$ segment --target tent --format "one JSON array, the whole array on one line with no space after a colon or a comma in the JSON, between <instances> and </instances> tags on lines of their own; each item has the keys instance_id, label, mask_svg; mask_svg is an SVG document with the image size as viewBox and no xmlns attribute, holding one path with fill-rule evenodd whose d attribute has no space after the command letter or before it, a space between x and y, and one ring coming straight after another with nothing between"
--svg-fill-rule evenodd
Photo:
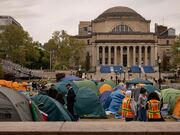
<instances>
[{"instance_id":1,"label":"tent","mask_svg":"<svg viewBox=\"0 0 180 135\"><path fill-rule=\"evenodd\" d=\"M67 84L71 84L75 93L77 93L78 89L78 88L73 81L60 81L62 82L55 83L52 87L52 89L54 89L58 92L63 93L61 94L66 94L67 92L66 84L67 86Z\"/></svg>"},{"instance_id":2,"label":"tent","mask_svg":"<svg viewBox=\"0 0 180 135\"><path fill-rule=\"evenodd\" d=\"M46 95L37 95L33 97L32 96L32 100L36 103L37 106L38 104L39 109L47 114L48 114L48 119L46 120L51 121L72 121L73 119L73 117L71 115L63 105L54 99Z\"/></svg>"},{"instance_id":3,"label":"tent","mask_svg":"<svg viewBox=\"0 0 180 135\"><path fill-rule=\"evenodd\" d=\"M111 92L112 91L106 91L102 93L99 97L100 101L103 106L104 109L107 109L108 108L110 104L112 99L110 98Z\"/></svg>"},{"instance_id":4,"label":"tent","mask_svg":"<svg viewBox=\"0 0 180 135\"><path fill-rule=\"evenodd\" d=\"M75 101L76 99L75 105L75 109L77 113L80 117L97 117L95 118L101 117L105 117L106 115L104 110L99 100L99 99L94 91L89 88L85 87L81 88L80 88L76 96Z\"/></svg>"},{"instance_id":5,"label":"tent","mask_svg":"<svg viewBox=\"0 0 180 135\"><path fill-rule=\"evenodd\" d=\"M98 89L96 85L93 81L89 80L84 80L82 81L74 81L75 84L79 89L84 87L89 88L95 92L97 96L98 94L99 96L99 93Z\"/></svg>"},{"instance_id":6,"label":"tent","mask_svg":"<svg viewBox=\"0 0 180 135\"><path fill-rule=\"evenodd\" d=\"M32 121L34 120L39 121L43 121L43 118L39 111L33 103L33 111L32 108L29 107L29 100L23 95L12 89L4 87L0 87L0 121ZM33 119L35 115L35 117L37 118Z\"/></svg>"},{"instance_id":7,"label":"tent","mask_svg":"<svg viewBox=\"0 0 180 135\"><path fill-rule=\"evenodd\" d=\"M153 83L148 80L144 80L140 78L136 78L132 80L131 80L126 83L127 85L136 84L141 84L139 83L144 84L152 84L153 86Z\"/></svg>"},{"instance_id":8,"label":"tent","mask_svg":"<svg viewBox=\"0 0 180 135\"><path fill-rule=\"evenodd\" d=\"M176 119L180 120L180 96L178 96L177 98L176 96L176 101L173 111L172 116Z\"/></svg>"},{"instance_id":9,"label":"tent","mask_svg":"<svg viewBox=\"0 0 180 135\"><path fill-rule=\"evenodd\" d=\"M81 78L74 76L68 76L63 78L62 77L61 81L76 81L83 80Z\"/></svg>"},{"instance_id":10,"label":"tent","mask_svg":"<svg viewBox=\"0 0 180 135\"><path fill-rule=\"evenodd\" d=\"M112 91L114 89L108 84L104 84L100 86L102 87L99 88L99 93L101 94L107 91Z\"/></svg>"},{"instance_id":11,"label":"tent","mask_svg":"<svg viewBox=\"0 0 180 135\"><path fill-rule=\"evenodd\" d=\"M121 111L122 101L123 100L125 96L121 93L121 90L117 90L117 91L112 92L110 96L111 100L112 99L108 109L106 110L113 112L113 113L117 113L117 112Z\"/></svg>"},{"instance_id":12,"label":"tent","mask_svg":"<svg viewBox=\"0 0 180 135\"><path fill-rule=\"evenodd\" d=\"M180 90L175 89L171 88L167 88L169 89L165 89L161 90L161 95L163 98L163 102L164 104L168 104L168 111L171 115L172 113L174 108L178 97L180 96Z\"/></svg>"},{"instance_id":13,"label":"tent","mask_svg":"<svg viewBox=\"0 0 180 135\"><path fill-rule=\"evenodd\" d=\"M147 91L149 93L151 93L157 90L158 91L160 91L159 88L156 87L156 86L149 84L147 84L143 86Z\"/></svg>"},{"instance_id":14,"label":"tent","mask_svg":"<svg viewBox=\"0 0 180 135\"><path fill-rule=\"evenodd\" d=\"M104 82L110 85L111 85L112 88L116 87L116 83L112 80L105 80Z\"/></svg>"}]
</instances>

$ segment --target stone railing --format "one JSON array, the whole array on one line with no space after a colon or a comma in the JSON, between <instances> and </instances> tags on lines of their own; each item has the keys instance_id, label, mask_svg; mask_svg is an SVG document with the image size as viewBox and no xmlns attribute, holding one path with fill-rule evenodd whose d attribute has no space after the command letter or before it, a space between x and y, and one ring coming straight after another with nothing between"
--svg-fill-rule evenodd
<instances>
[{"instance_id":1,"label":"stone railing","mask_svg":"<svg viewBox=\"0 0 180 135\"><path fill-rule=\"evenodd\" d=\"M176 122L43 122L4 122L0 123L0 134L3 135L86 135L84 134L93 135L179 135L180 133L180 123Z\"/></svg>"}]
</instances>

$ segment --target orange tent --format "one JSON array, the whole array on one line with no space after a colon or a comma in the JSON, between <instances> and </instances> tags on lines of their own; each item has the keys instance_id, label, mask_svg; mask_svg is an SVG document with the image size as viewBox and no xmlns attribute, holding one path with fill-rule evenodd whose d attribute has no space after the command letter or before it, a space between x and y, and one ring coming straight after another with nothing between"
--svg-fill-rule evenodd
<instances>
[{"instance_id":1,"label":"orange tent","mask_svg":"<svg viewBox=\"0 0 180 135\"><path fill-rule=\"evenodd\" d=\"M100 94L101 94L106 91L112 91L114 89L108 84L103 84L99 89Z\"/></svg>"},{"instance_id":2,"label":"orange tent","mask_svg":"<svg viewBox=\"0 0 180 135\"><path fill-rule=\"evenodd\" d=\"M179 96L176 101L176 103L174 107L173 114L174 117L178 119L180 119L180 96Z\"/></svg>"}]
</instances>

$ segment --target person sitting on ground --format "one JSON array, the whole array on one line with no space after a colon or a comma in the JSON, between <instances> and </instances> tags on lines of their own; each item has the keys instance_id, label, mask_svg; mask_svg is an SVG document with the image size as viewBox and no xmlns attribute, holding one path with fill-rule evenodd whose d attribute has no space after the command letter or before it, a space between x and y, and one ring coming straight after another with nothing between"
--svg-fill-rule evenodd
<instances>
[{"instance_id":1,"label":"person sitting on ground","mask_svg":"<svg viewBox=\"0 0 180 135\"><path fill-rule=\"evenodd\" d=\"M131 97L131 91L129 90L125 92L125 97L122 102L122 117L126 118L125 119L125 121L133 121L136 114L135 103L135 102Z\"/></svg>"}]
</instances>

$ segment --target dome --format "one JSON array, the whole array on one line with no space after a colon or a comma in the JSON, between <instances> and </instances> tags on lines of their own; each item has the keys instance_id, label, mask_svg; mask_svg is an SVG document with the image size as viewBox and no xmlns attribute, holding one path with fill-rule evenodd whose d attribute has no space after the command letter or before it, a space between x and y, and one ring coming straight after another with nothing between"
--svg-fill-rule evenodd
<instances>
[{"instance_id":1,"label":"dome","mask_svg":"<svg viewBox=\"0 0 180 135\"><path fill-rule=\"evenodd\" d=\"M139 19L145 21L145 20L142 16L132 9L127 7L117 6L118 7L113 7L108 9L105 11L94 20L100 20L104 19L102 20L109 18L119 18L123 17L134 18Z\"/></svg>"}]
</instances>

